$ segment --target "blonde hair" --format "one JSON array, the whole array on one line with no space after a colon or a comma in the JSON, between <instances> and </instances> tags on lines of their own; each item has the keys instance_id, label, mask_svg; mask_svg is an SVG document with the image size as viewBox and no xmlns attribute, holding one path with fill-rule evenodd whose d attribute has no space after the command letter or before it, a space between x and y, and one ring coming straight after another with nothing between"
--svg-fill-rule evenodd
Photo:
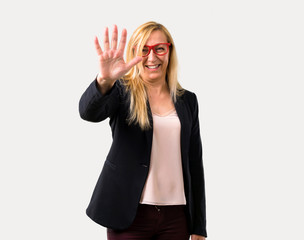
<instances>
[{"instance_id":1,"label":"blonde hair","mask_svg":"<svg viewBox=\"0 0 304 240\"><path fill-rule=\"evenodd\" d=\"M170 94L174 102L176 102L176 97L182 95L184 91L177 79L177 71L178 65L177 56L172 37L168 30L162 25L156 22L150 21L140 26L135 30L130 39L127 46L126 55L126 61L128 62L132 59L137 55L141 55L141 51L152 32L158 30L163 32L171 46L169 53L169 62L167 68L166 79L170 92ZM129 124L134 123L138 123L141 129L144 130L148 129L151 127L148 115L147 102L147 94L145 84L140 75L140 73L142 70L142 66L139 64L133 67L123 78L123 82L127 89L130 93L130 103Z\"/></svg>"}]
</instances>

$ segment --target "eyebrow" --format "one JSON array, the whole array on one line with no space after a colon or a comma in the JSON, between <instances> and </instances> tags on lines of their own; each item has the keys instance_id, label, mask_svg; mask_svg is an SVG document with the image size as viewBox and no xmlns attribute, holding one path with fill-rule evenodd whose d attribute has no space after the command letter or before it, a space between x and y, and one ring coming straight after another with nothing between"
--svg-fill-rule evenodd
<instances>
[{"instance_id":1,"label":"eyebrow","mask_svg":"<svg viewBox=\"0 0 304 240\"><path fill-rule=\"evenodd\" d=\"M161 42L153 45L145 45L143 46L153 47L160 44L167 44L169 42L163 43L165 42Z\"/></svg>"}]
</instances>

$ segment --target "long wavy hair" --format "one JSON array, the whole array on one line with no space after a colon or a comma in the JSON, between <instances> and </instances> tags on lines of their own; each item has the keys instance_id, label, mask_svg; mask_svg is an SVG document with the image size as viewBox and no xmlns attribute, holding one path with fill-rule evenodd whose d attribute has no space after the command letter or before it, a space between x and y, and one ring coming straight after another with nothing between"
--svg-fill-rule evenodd
<instances>
[{"instance_id":1,"label":"long wavy hair","mask_svg":"<svg viewBox=\"0 0 304 240\"><path fill-rule=\"evenodd\" d=\"M142 54L142 50L145 44L150 36L152 32L157 30L162 31L165 35L167 39L168 43L171 43L169 54L169 60L167 68L166 77L166 81L170 90L170 94L174 102L176 102L176 98L184 93L183 89L179 83L177 77L178 73L178 65L177 56L174 43L171 35L167 29L161 24L151 21L140 26L135 30L130 39L127 46L126 53L126 61L128 62L136 56ZM148 129L151 127L148 115L147 102L148 99L147 94L145 83L141 77L141 72L143 71L143 67L140 61L140 63L136 65L124 76L123 81L127 89L130 93L130 107L129 118L128 120L129 124L134 123L138 123L141 129L144 130Z\"/></svg>"}]
</instances>

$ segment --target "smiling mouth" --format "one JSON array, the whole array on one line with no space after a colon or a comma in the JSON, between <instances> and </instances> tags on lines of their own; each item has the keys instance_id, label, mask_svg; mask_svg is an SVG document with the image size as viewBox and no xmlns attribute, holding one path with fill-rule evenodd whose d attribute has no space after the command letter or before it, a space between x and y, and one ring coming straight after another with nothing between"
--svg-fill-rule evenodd
<instances>
[{"instance_id":1,"label":"smiling mouth","mask_svg":"<svg viewBox=\"0 0 304 240\"><path fill-rule=\"evenodd\" d=\"M159 64L155 65L147 65L145 66L149 69L155 69L160 68L158 67L162 64Z\"/></svg>"}]
</instances>

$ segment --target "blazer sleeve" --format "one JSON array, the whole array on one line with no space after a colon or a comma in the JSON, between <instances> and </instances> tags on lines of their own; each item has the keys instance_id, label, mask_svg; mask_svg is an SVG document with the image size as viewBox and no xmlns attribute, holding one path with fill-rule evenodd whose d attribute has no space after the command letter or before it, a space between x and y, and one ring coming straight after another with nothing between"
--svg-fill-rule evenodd
<instances>
[{"instance_id":1,"label":"blazer sleeve","mask_svg":"<svg viewBox=\"0 0 304 240\"><path fill-rule=\"evenodd\" d=\"M200 133L199 119L198 114L199 116L199 110L197 98L193 92L193 121L191 133L190 143L189 162L190 168L192 189L194 204L194 217L193 234L201 235L207 237L206 224L206 214L205 191L205 185L203 164L202 151L202 145Z\"/></svg>"},{"instance_id":2,"label":"blazer sleeve","mask_svg":"<svg viewBox=\"0 0 304 240\"><path fill-rule=\"evenodd\" d=\"M120 98L120 87L118 81L120 80L117 80L111 89L107 93L103 95L98 88L97 83L97 78L93 81L82 95L79 102L79 113L81 118L88 121L94 122L98 122L102 121L108 117L110 117L115 114L119 106Z\"/></svg>"}]
</instances>

